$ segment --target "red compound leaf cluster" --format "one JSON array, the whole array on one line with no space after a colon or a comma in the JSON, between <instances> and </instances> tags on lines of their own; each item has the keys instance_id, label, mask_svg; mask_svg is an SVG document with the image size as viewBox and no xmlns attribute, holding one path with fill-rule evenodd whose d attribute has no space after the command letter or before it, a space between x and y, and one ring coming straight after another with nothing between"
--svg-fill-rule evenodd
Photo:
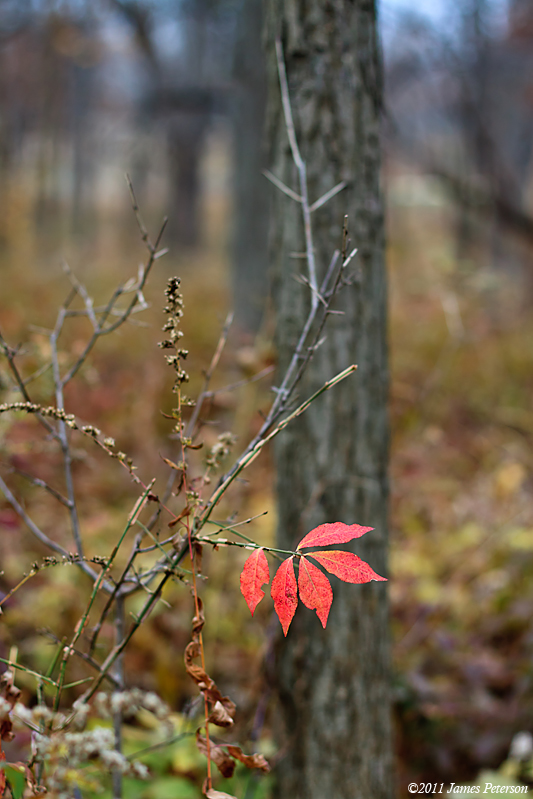
<instances>
[{"instance_id":1,"label":"red compound leaf cluster","mask_svg":"<svg viewBox=\"0 0 533 799\"><path fill-rule=\"evenodd\" d=\"M298 545L296 552L281 563L272 581L271 594L274 601L274 607L286 636L298 604L298 595L306 607L314 610L325 629L333 598L332 588L326 575L308 559L313 559L328 572L345 582L357 584L387 580L378 574L364 561L352 553L340 550L321 550L301 554L300 549L344 543L360 537L374 528L338 523L321 525L307 534ZM241 591L252 614L265 594L261 587L270 581L269 568L264 549L255 549L246 561L240 579ZM294 566L295 558L298 563L298 582L296 578Z\"/></svg>"}]
</instances>

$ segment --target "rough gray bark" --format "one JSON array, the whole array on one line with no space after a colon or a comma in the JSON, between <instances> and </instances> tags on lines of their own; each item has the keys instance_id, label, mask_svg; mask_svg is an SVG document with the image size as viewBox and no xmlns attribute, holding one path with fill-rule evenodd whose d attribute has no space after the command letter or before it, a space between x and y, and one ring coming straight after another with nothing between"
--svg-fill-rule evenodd
<instances>
[{"instance_id":1,"label":"rough gray bark","mask_svg":"<svg viewBox=\"0 0 533 799\"><path fill-rule=\"evenodd\" d=\"M345 315L331 317L327 339L315 356L301 391L302 399L354 361L359 367L355 375L328 392L280 437L276 452L280 547L288 549L305 533L320 523L338 521L375 526L353 549L379 573L387 574L387 469L388 449L386 311L386 279L384 265L383 208L380 189L380 153L381 67L373 0L267 0L266 37L270 54L268 131L271 171L291 187L298 187L282 113L273 42L276 32L282 38L297 136L307 167L311 202L344 179L350 186L313 215L319 282L335 248L340 246L343 215L348 214L352 246L359 247L353 284L344 289L336 305ZM388 607L386 582L362 586L346 585L333 578L334 600L327 629L323 631L315 614L300 605L285 642L280 638L273 678L281 707L280 738L285 754L279 764L277 798L289 799L389 799L393 794L389 677ZM293 256L305 250L300 207L281 193L276 193L272 247L274 260L274 299L277 309L277 343L283 372L309 308L309 291L294 279L295 273L305 272L305 262Z\"/></svg>"}]
</instances>

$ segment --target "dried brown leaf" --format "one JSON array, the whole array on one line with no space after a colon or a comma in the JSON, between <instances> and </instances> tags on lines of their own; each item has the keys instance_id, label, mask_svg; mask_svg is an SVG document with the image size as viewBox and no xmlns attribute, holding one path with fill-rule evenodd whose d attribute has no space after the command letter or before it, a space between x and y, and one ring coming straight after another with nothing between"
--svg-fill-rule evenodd
<instances>
[{"instance_id":1,"label":"dried brown leaf","mask_svg":"<svg viewBox=\"0 0 533 799\"><path fill-rule=\"evenodd\" d=\"M192 622L192 627L193 641L199 641L199 636L204 626L205 622L205 617L203 609L203 604L202 600L198 597L197 599L198 603L199 613L193 617Z\"/></svg>"},{"instance_id":2,"label":"dried brown leaf","mask_svg":"<svg viewBox=\"0 0 533 799\"><path fill-rule=\"evenodd\" d=\"M235 711L235 707L234 703L226 697L225 698L233 707L233 712L225 707L223 701L219 700L216 701L212 709L208 718L208 722L216 725L220 727L233 727L234 721L232 717Z\"/></svg>"},{"instance_id":3,"label":"dried brown leaf","mask_svg":"<svg viewBox=\"0 0 533 799\"><path fill-rule=\"evenodd\" d=\"M202 574L202 561L203 549L202 545L195 540L193 544L194 557L196 569L198 574Z\"/></svg>"},{"instance_id":4,"label":"dried brown leaf","mask_svg":"<svg viewBox=\"0 0 533 799\"><path fill-rule=\"evenodd\" d=\"M262 754L255 753L251 755L246 755L239 746L233 745L227 745L226 747L229 754L241 762L248 768L253 769L257 768L267 774L270 770L270 766Z\"/></svg>"},{"instance_id":5,"label":"dried brown leaf","mask_svg":"<svg viewBox=\"0 0 533 799\"><path fill-rule=\"evenodd\" d=\"M12 741L14 737L14 733L12 731L13 724L12 723L11 718L7 717L0 722L0 740L8 742Z\"/></svg>"},{"instance_id":6,"label":"dried brown leaf","mask_svg":"<svg viewBox=\"0 0 533 799\"><path fill-rule=\"evenodd\" d=\"M181 467L169 459L165 457L162 457L162 460L172 469L178 471L183 471ZM166 418L173 418L165 414Z\"/></svg>"},{"instance_id":7,"label":"dried brown leaf","mask_svg":"<svg viewBox=\"0 0 533 799\"><path fill-rule=\"evenodd\" d=\"M230 698L223 696L216 684L201 666L196 665L193 660L200 656L201 651L200 644L194 641L188 644L185 651L185 666L187 672L210 703L212 707L211 714L208 720L219 726L227 727L232 726L235 713L236 707ZM217 705L221 705L221 709L216 710Z\"/></svg>"},{"instance_id":8,"label":"dried brown leaf","mask_svg":"<svg viewBox=\"0 0 533 799\"><path fill-rule=\"evenodd\" d=\"M213 682L202 667L197 665L193 661L201 654L200 644L196 641L191 641L186 647L184 655L184 659L186 670L189 675L198 686L202 690L210 686Z\"/></svg>"},{"instance_id":9,"label":"dried brown leaf","mask_svg":"<svg viewBox=\"0 0 533 799\"><path fill-rule=\"evenodd\" d=\"M168 523L168 527L171 528L173 527L184 518L190 515L191 509L187 504L183 509L178 516Z\"/></svg>"},{"instance_id":10,"label":"dried brown leaf","mask_svg":"<svg viewBox=\"0 0 533 799\"><path fill-rule=\"evenodd\" d=\"M236 764L233 758L226 752L222 746L217 745L210 741L209 750L209 756L211 761L215 764L222 775L226 778L232 777ZM208 753L206 738L197 729L196 736L196 744L199 751L207 757Z\"/></svg>"}]
</instances>

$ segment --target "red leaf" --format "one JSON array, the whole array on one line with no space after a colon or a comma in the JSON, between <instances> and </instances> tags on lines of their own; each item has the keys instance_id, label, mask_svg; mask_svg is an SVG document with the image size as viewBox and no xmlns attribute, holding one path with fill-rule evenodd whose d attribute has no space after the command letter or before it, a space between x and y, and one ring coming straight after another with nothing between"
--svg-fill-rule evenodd
<instances>
[{"instance_id":1,"label":"red leaf","mask_svg":"<svg viewBox=\"0 0 533 799\"><path fill-rule=\"evenodd\" d=\"M340 579L346 582L359 584L368 582L373 580L378 581L385 581L388 579L379 575L364 561L350 552L330 550L309 553L309 557L316 559L326 570Z\"/></svg>"},{"instance_id":2,"label":"red leaf","mask_svg":"<svg viewBox=\"0 0 533 799\"><path fill-rule=\"evenodd\" d=\"M310 609L315 609L323 627L325 628L333 599L333 593L329 581L325 575L316 567L312 563L302 556L299 563L299 569L298 584L300 597L303 603Z\"/></svg>"},{"instance_id":3,"label":"red leaf","mask_svg":"<svg viewBox=\"0 0 533 799\"><path fill-rule=\"evenodd\" d=\"M282 626L285 637L295 613L298 604L296 580L293 562L293 557L291 556L280 565L272 582L271 591L271 595L274 601L274 607Z\"/></svg>"},{"instance_id":4,"label":"red leaf","mask_svg":"<svg viewBox=\"0 0 533 799\"><path fill-rule=\"evenodd\" d=\"M265 583L269 584L270 578L268 562L263 549L256 549L249 557L246 561L240 579L240 583L241 591L253 616L257 606L265 594L261 587Z\"/></svg>"},{"instance_id":5,"label":"red leaf","mask_svg":"<svg viewBox=\"0 0 533 799\"><path fill-rule=\"evenodd\" d=\"M299 544L297 548L298 550L304 547L319 546L325 546L333 544L345 543L360 537L374 528L360 526L356 524L352 525L347 525L338 521L337 523L323 524L308 533Z\"/></svg>"}]
</instances>

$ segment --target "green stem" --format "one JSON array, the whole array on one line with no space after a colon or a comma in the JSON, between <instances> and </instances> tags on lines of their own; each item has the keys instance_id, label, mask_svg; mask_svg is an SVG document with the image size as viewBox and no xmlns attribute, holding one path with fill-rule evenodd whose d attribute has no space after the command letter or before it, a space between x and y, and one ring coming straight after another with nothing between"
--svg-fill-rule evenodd
<instances>
[{"instance_id":1,"label":"green stem","mask_svg":"<svg viewBox=\"0 0 533 799\"><path fill-rule=\"evenodd\" d=\"M136 523L152 540L157 548L159 549L167 561L172 565L172 558L168 553L162 546L153 533L141 522L137 519Z\"/></svg>"},{"instance_id":2,"label":"green stem","mask_svg":"<svg viewBox=\"0 0 533 799\"><path fill-rule=\"evenodd\" d=\"M162 578L158 586L154 592L150 594L143 607L135 619L134 623L120 644L115 646L106 659L100 668L100 673L87 693L82 698L85 703L94 695L105 678L107 673L125 648L136 631L147 617L159 599L165 584L169 580L173 573L173 569L185 556L189 554L188 541L186 546L172 558L172 566Z\"/></svg>"},{"instance_id":3,"label":"green stem","mask_svg":"<svg viewBox=\"0 0 533 799\"><path fill-rule=\"evenodd\" d=\"M76 631L70 644L65 647L58 680L55 700L54 705L54 711L58 710L67 664L74 647L84 630L91 610L99 590L104 580L105 576L110 569L121 546L127 534L132 526L135 522L136 518L153 486L155 480L152 480L143 492L135 504L126 526L114 548L106 565L102 570L94 585L87 607L80 621L77 626Z\"/></svg>"},{"instance_id":4,"label":"green stem","mask_svg":"<svg viewBox=\"0 0 533 799\"><path fill-rule=\"evenodd\" d=\"M203 514L197 522L196 531L200 530L208 520L215 506L241 471L251 464L260 453L264 446L283 430L292 421L300 415L322 394L333 387L354 372L358 366L352 364L327 382L293 412L278 424L269 434L257 441L243 455L231 470L221 484L215 491Z\"/></svg>"},{"instance_id":5,"label":"green stem","mask_svg":"<svg viewBox=\"0 0 533 799\"><path fill-rule=\"evenodd\" d=\"M221 540L199 537L193 538L200 543L206 543L214 545L233 546L243 548L263 549L264 551L289 555L290 556L297 556L302 553L260 545L250 539L246 539L247 543L227 541L228 540Z\"/></svg>"},{"instance_id":6,"label":"green stem","mask_svg":"<svg viewBox=\"0 0 533 799\"><path fill-rule=\"evenodd\" d=\"M5 659L0 657L0 662L5 664L12 668L17 669L26 673L34 677L39 681L42 681L53 686L53 687L57 687L57 683L53 680L40 674L21 665L12 661Z\"/></svg>"}]
</instances>

